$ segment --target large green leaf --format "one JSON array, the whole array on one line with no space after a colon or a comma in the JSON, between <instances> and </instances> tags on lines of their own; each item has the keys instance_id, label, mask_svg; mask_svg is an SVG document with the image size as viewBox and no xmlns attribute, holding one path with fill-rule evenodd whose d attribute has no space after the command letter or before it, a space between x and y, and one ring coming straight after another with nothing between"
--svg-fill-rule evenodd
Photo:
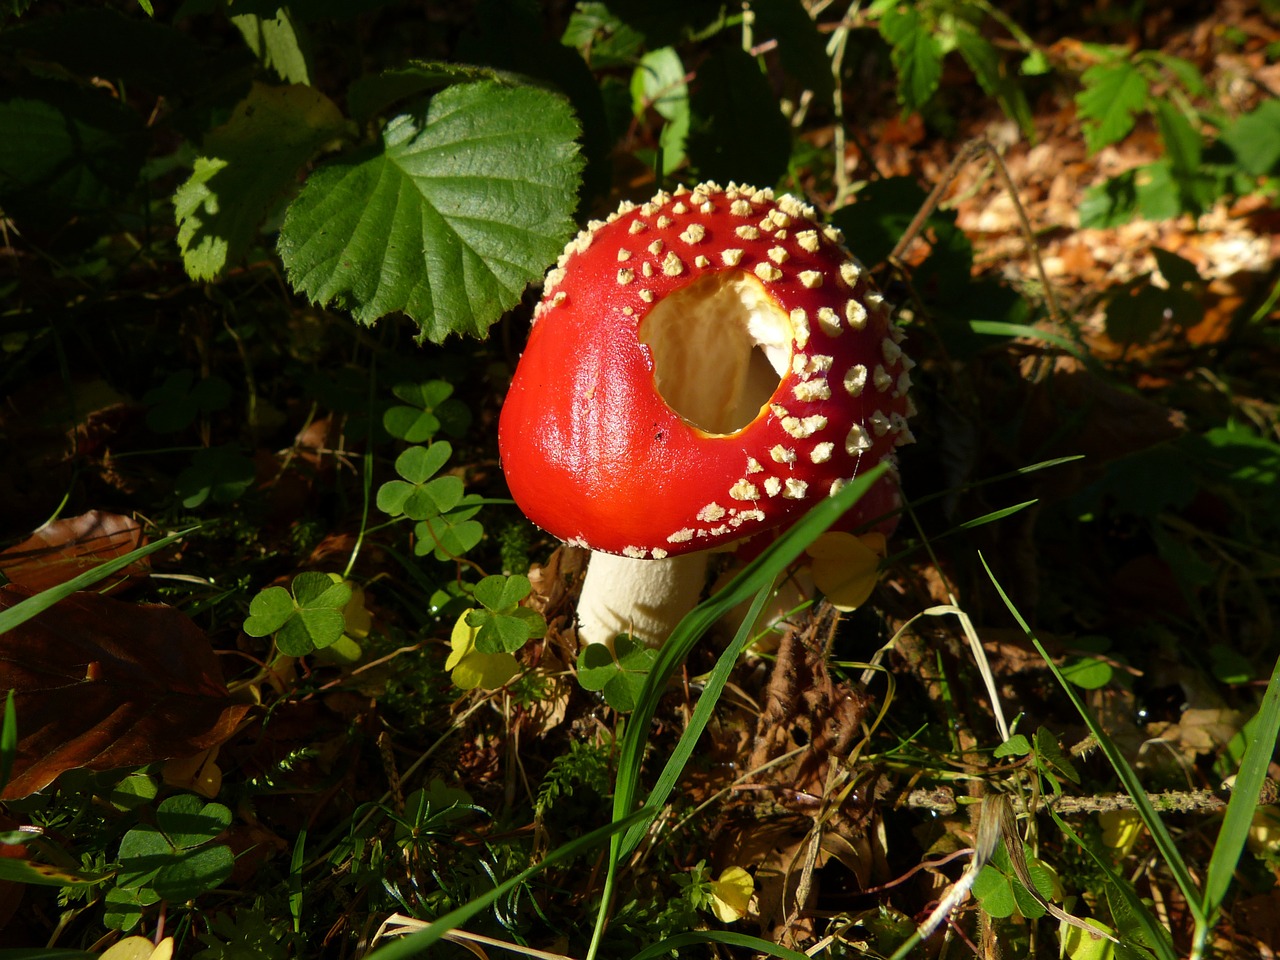
<instances>
[{"instance_id":1,"label":"large green leaf","mask_svg":"<svg viewBox=\"0 0 1280 960\"><path fill-rule=\"evenodd\" d=\"M898 98L905 110L917 110L927 103L937 88L941 79L943 52L937 37L931 32L918 11L910 8L900 10L895 8L886 11L879 23L880 32L891 47L891 57L898 74Z\"/></svg>"},{"instance_id":2,"label":"large green leaf","mask_svg":"<svg viewBox=\"0 0 1280 960\"><path fill-rule=\"evenodd\" d=\"M1135 122L1135 114L1146 106L1149 89L1148 81L1131 62L1118 61L1110 64L1096 64L1082 74L1083 89L1076 96L1078 111L1085 121L1084 130L1087 145L1091 153L1119 140L1128 134Z\"/></svg>"},{"instance_id":3,"label":"large green leaf","mask_svg":"<svg viewBox=\"0 0 1280 960\"><path fill-rule=\"evenodd\" d=\"M269 87L256 82L226 123L212 130L203 143L203 155L197 158L192 176L174 194L179 244L188 273L196 280L209 280L249 251L258 227L273 205L295 184L298 171L321 147L342 135L348 126L336 106L324 95L304 85Z\"/></svg>"},{"instance_id":4,"label":"large green leaf","mask_svg":"<svg viewBox=\"0 0 1280 960\"><path fill-rule=\"evenodd\" d=\"M380 148L324 166L311 176L286 217L278 244L292 285L316 304L339 303L366 325L393 311L403 311L419 324L422 338L440 342L453 332L482 336L558 254L571 233L581 162L575 140L580 130L566 102L542 89L483 81L446 88L433 98L424 116L400 114L384 127Z\"/></svg>"}]
</instances>

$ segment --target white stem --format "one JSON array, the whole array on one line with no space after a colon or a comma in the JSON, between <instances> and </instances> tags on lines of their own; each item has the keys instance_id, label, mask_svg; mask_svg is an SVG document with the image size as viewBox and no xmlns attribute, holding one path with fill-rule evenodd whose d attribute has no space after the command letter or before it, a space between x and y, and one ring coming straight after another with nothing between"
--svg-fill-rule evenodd
<instances>
[{"instance_id":1,"label":"white stem","mask_svg":"<svg viewBox=\"0 0 1280 960\"><path fill-rule=\"evenodd\" d=\"M627 633L651 646L661 645L681 619L697 602L703 588L707 558L705 551L657 560L642 560L595 552L591 557L577 609L579 638L586 643L610 643L618 633Z\"/></svg>"}]
</instances>

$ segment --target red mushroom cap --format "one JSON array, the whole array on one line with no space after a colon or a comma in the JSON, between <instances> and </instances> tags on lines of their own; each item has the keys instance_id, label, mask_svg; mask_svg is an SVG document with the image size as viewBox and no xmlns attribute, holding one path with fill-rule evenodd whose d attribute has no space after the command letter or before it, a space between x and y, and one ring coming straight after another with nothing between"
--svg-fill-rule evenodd
<instances>
[{"instance_id":1,"label":"red mushroom cap","mask_svg":"<svg viewBox=\"0 0 1280 960\"><path fill-rule=\"evenodd\" d=\"M741 186L706 183L621 209L604 223L594 222L573 241L545 281L545 292L501 414L498 443L512 497L532 521L565 541L613 554L655 558L697 551L759 533L792 520L860 472L892 456L893 447L910 441L909 361L899 345L902 336L862 266L843 248L840 231L814 223L812 208L789 196Z\"/></svg>"}]
</instances>

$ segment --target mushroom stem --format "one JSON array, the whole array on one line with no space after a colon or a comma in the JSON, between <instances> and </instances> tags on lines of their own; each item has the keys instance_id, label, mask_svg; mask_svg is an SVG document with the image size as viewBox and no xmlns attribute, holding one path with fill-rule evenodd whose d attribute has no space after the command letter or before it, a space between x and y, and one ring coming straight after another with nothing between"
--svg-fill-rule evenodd
<instances>
[{"instance_id":1,"label":"mushroom stem","mask_svg":"<svg viewBox=\"0 0 1280 960\"><path fill-rule=\"evenodd\" d=\"M579 639L587 643L610 643L618 633L625 633L651 646L662 644L683 616L696 604L704 585L707 552L698 552L660 559L636 559L599 552L592 553L577 609Z\"/></svg>"}]
</instances>

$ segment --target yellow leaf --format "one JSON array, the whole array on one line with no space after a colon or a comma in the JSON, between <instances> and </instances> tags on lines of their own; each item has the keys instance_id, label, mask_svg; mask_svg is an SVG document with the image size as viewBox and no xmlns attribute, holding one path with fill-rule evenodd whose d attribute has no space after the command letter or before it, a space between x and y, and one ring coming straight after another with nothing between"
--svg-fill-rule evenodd
<instances>
[{"instance_id":1,"label":"yellow leaf","mask_svg":"<svg viewBox=\"0 0 1280 960\"><path fill-rule=\"evenodd\" d=\"M711 881L712 898L711 905L713 913L722 922L729 923L741 919L747 912L748 906L754 891L754 880L746 870L737 866L730 866L723 871L717 880Z\"/></svg>"},{"instance_id":2,"label":"yellow leaf","mask_svg":"<svg viewBox=\"0 0 1280 960\"><path fill-rule=\"evenodd\" d=\"M1130 853L1144 829L1141 818L1135 810L1116 810L1099 813L1099 822L1102 828L1102 840L1105 845L1122 857L1126 856Z\"/></svg>"},{"instance_id":3,"label":"yellow leaf","mask_svg":"<svg viewBox=\"0 0 1280 960\"><path fill-rule=\"evenodd\" d=\"M879 563L886 553L886 540L883 534L875 532L858 537L848 533L828 531L817 538L808 548L814 583L837 609L848 611L858 608L868 599L878 579Z\"/></svg>"},{"instance_id":4,"label":"yellow leaf","mask_svg":"<svg viewBox=\"0 0 1280 960\"><path fill-rule=\"evenodd\" d=\"M468 690L477 688L494 689L503 685L519 673L520 668L514 656L509 653L486 654L475 650L475 636L478 631L466 622L467 615L472 611L468 609L461 614L453 628L450 640L452 651L446 661L445 669L451 671L452 682L461 689Z\"/></svg>"},{"instance_id":5,"label":"yellow leaf","mask_svg":"<svg viewBox=\"0 0 1280 960\"><path fill-rule=\"evenodd\" d=\"M99 956L99 960L171 960L174 948L174 939L168 936L157 945L153 944L147 937L133 936L119 941Z\"/></svg>"}]
</instances>

